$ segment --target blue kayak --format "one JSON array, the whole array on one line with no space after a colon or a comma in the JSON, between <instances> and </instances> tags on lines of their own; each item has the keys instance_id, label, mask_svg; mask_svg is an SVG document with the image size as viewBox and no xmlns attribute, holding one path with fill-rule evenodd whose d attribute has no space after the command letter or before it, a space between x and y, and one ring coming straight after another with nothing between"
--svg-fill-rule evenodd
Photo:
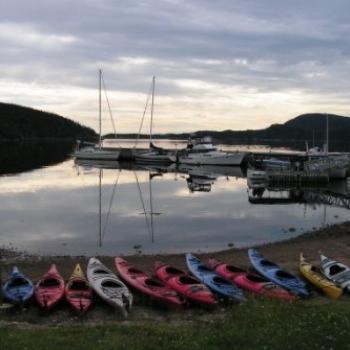
<instances>
[{"instance_id":1,"label":"blue kayak","mask_svg":"<svg viewBox=\"0 0 350 350\"><path fill-rule=\"evenodd\" d=\"M233 299L240 301L244 301L245 299L243 292L238 287L227 280L223 278L214 271L202 264L200 260L191 254L189 252L186 256L186 260L188 268L193 275L200 281L204 284L208 286L212 291L223 297Z\"/></svg>"},{"instance_id":2,"label":"blue kayak","mask_svg":"<svg viewBox=\"0 0 350 350\"><path fill-rule=\"evenodd\" d=\"M28 301L32 296L34 292L34 287L31 281L20 272L16 266L14 266L13 270L9 278L3 286L3 295L6 300L13 304L20 304L22 305Z\"/></svg>"},{"instance_id":3,"label":"blue kayak","mask_svg":"<svg viewBox=\"0 0 350 350\"><path fill-rule=\"evenodd\" d=\"M274 263L270 261L265 259L257 250L253 249L249 249L248 252L249 258L255 270L272 282L273 282L290 291L302 297L309 297L309 292L305 283L300 279L287 272L282 270L279 266Z\"/></svg>"}]
</instances>

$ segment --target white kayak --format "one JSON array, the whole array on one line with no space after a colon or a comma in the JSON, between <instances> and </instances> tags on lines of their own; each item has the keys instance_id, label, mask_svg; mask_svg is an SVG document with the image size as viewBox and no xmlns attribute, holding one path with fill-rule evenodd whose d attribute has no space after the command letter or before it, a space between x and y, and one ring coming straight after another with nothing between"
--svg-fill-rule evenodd
<instances>
[{"instance_id":1,"label":"white kayak","mask_svg":"<svg viewBox=\"0 0 350 350\"><path fill-rule=\"evenodd\" d=\"M131 310L133 299L132 295L129 290L123 282L110 270L97 259L95 258L90 258L87 269L87 277L90 285L96 293L100 297L109 304L116 309L120 310L125 317L127 317L129 311Z\"/></svg>"},{"instance_id":2,"label":"white kayak","mask_svg":"<svg viewBox=\"0 0 350 350\"><path fill-rule=\"evenodd\" d=\"M327 257L321 254L320 256L321 262L320 270L326 277L332 281L337 285L350 292L350 268L342 263L334 261Z\"/></svg>"}]
</instances>

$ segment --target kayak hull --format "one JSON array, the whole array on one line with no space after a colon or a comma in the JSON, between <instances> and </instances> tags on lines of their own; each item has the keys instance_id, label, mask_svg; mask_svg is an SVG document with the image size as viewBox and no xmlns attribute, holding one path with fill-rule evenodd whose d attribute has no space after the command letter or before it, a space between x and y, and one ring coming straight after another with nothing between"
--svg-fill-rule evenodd
<instances>
[{"instance_id":1,"label":"kayak hull","mask_svg":"<svg viewBox=\"0 0 350 350\"><path fill-rule=\"evenodd\" d=\"M320 270L324 275L338 286L345 290L350 291L350 268L344 264L333 260L323 255L320 256L321 262Z\"/></svg>"},{"instance_id":2,"label":"kayak hull","mask_svg":"<svg viewBox=\"0 0 350 350\"><path fill-rule=\"evenodd\" d=\"M125 318L126 318L131 310L133 301L133 297L129 290L123 282L110 270L97 259L95 258L90 258L87 269L87 277L90 285L97 295L103 300L115 309L120 311Z\"/></svg>"},{"instance_id":3,"label":"kayak hull","mask_svg":"<svg viewBox=\"0 0 350 350\"><path fill-rule=\"evenodd\" d=\"M222 277L214 271L210 269L206 266L200 262L200 260L193 255L189 253L185 255L188 268L193 275L200 281L206 285L214 292L220 296L224 298L239 301L244 301L245 299L243 292L236 285Z\"/></svg>"},{"instance_id":4,"label":"kayak hull","mask_svg":"<svg viewBox=\"0 0 350 350\"><path fill-rule=\"evenodd\" d=\"M66 285L65 290L65 296L67 301L70 305L74 311L80 314L86 313L89 308L90 308L92 304L93 292L89 285L89 284L79 264L77 264L73 272Z\"/></svg>"},{"instance_id":5,"label":"kayak hull","mask_svg":"<svg viewBox=\"0 0 350 350\"><path fill-rule=\"evenodd\" d=\"M296 300L296 296L292 293L284 289L260 276L254 274L248 273L241 269L234 266L223 263L218 261L214 259L209 259L208 266L213 269L219 274L223 277L235 283L240 288L264 297L271 298L275 298L283 300L292 301Z\"/></svg>"},{"instance_id":6,"label":"kayak hull","mask_svg":"<svg viewBox=\"0 0 350 350\"><path fill-rule=\"evenodd\" d=\"M48 271L48 272L44 274L37 284L35 288L35 298L40 306L44 309L49 310L53 308L64 296L64 290L65 286L63 278L58 271L56 265L53 264Z\"/></svg>"},{"instance_id":7,"label":"kayak hull","mask_svg":"<svg viewBox=\"0 0 350 350\"><path fill-rule=\"evenodd\" d=\"M314 266L306 260L302 253L300 255L300 261L299 268L300 272L309 282L320 290L330 298L336 300L342 293L342 288L339 288L336 284L332 282L323 275L317 270L315 266Z\"/></svg>"},{"instance_id":8,"label":"kayak hull","mask_svg":"<svg viewBox=\"0 0 350 350\"><path fill-rule=\"evenodd\" d=\"M138 269L133 265L129 263L124 259L120 257L115 257L115 266L118 273L125 282L130 286L141 293L146 295L159 302L166 305L178 308L182 308L185 304L183 299L179 297L177 293L162 282L152 278L142 271Z\"/></svg>"},{"instance_id":9,"label":"kayak hull","mask_svg":"<svg viewBox=\"0 0 350 350\"><path fill-rule=\"evenodd\" d=\"M2 289L4 298L9 302L15 305L23 305L30 300L34 293L34 287L32 282L23 274L19 270L15 265L11 274L8 279L5 283Z\"/></svg>"},{"instance_id":10,"label":"kayak hull","mask_svg":"<svg viewBox=\"0 0 350 350\"><path fill-rule=\"evenodd\" d=\"M248 252L249 258L255 270L270 281L290 291L299 296L304 298L309 296L309 292L306 285L303 281L289 273L283 270L276 264L264 258L264 256L254 249L249 249Z\"/></svg>"},{"instance_id":11,"label":"kayak hull","mask_svg":"<svg viewBox=\"0 0 350 350\"><path fill-rule=\"evenodd\" d=\"M155 274L160 280L168 285L172 289L190 301L200 305L209 306L213 306L217 305L217 301L214 295L208 287L192 277L188 275L183 271L166 264L159 262L155 262Z\"/></svg>"}]
</instances>

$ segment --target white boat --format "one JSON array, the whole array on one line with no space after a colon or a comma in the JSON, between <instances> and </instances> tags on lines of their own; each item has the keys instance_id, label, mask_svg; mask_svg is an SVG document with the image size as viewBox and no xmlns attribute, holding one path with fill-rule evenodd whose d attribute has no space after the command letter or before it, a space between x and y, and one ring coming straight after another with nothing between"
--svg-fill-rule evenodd
<instances>
[{"instance_id":1,"label":"white boat","mask_svg":"<svg viewBox=\"0 0 350 350\"><path fill-rule=\"evenodd\" d=\"M128 314L131 309L133 301L133 297L129 290L123 282L111 271L96 258L90 258L87 269L87 277L90 285L96 293L100 297L114 308L119 310L123 315L126 318Z\"/></svg>"},{"instance_id":2,"label":"white boat","mask_svg":"<svg viewBox=\"0 0 350 350\"><path fill-rule=\"evenodd\" d=\"M97 146L93 147L89 146L75 151L73 155L74 155L75 159L86 160L108 160L115 161L119 160L120 150L116 149L117 150L105 150Z\"/></svg>"},{"instance_id":3,"label":"white boat","mask_svg":"<svg viewBox=\"0 0 350 350\"><path fill-rule=\"evenodd\" d=\"M155 76L153 76L152 81L152 92L151 115L150 125L149 146L149 150L145 152L140 153L135 155L135 161L138 163L152 163L156 164L171 163L176 162L176 155L170 153L166 150L162 148L155 146L152 141L153 116L154 108L154 104L155 82ZM142 128L142 123L141 126Z\"/></svg>"},{"instance_id":4,"label":"white boat","mask_svg":"<svg viewBox=\"0 0 350 350\"><path fill-rule=\"evenodd\" d=\"M266 158L262 160L262 167L265 169L277 169L284 170L291 169L292 166L290 161L288 160L283 160L276 158Z\"/></svg>"},{"instance_id":5,"label":"white boat","mask_svg":"<svg viewBox=\"0 0 350 350\"><path fill-rule=\"evenodd\" d=\"M323 255L320 256L321 261L321 265L320 268L322 273L329 279L344 289L350 291L350 268L347 266L339 262L337 262Z\"/></svg>"},{"instance_id":6,"label":"white boat","mask_svg":"<svg viewBox=\"0 0 350 350\"><path fill-rule=\"evenodd\" d=\"M135 156L135 161L138 163L145 163L160 164L175 163L176 161L176 156L175 154L171 154L167 151L163 149L156 147L152 144L150 144L150 150L146 152L142 153L139 154Z\"/></svg>"},{"instance_id":7,"label":"white boat","mask_svg":"<svg viewBox=\"0 0 350 350\"><path fill-rule=\"evenodd\" d=\"M241 165L247 153L237 151L235 152L226 152L219 150L214 146L210 137L204 137L200 138L190 139L187 147L184 154L179 156L179 163L182 164L207 165L230 165L237 166Z\"/></svg>"},{"instance_id":8,"label":"white boat","mask_svg":"<svg viewBox=\"0 0 350 350\"><path fill-rule=\"evenodd\" d=\"M102 148L101 121L102 123L101 94L102 76L102 72L103 71L99 70L99 144L97 145L82 147L79 141L77 144L77 148L73 154L75 159L94 160L118 160L120 153L120 149L111 150L111 149L107 150ZM113 125L114 128L114 122Z\"/></svg>"}]
</instances>

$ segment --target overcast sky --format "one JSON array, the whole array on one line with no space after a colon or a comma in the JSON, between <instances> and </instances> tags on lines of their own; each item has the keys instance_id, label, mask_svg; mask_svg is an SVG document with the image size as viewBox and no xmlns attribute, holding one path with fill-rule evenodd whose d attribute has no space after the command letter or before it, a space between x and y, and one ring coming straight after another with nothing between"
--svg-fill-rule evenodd
<instances>
[{"instance_id":1,"label":"overcast sky","mask_svg":"<svg viewBox=\"0 0 350 350\"><path fill-rule=\"evenodd\" d=\"M19 104L57 113L97 129L98 121L98 89L97 70L102 67L118 132L137 132L152 77L156 76L154 132L260 128L277 122L281 123L301 113L314 112L327 112L350 116L350 2L346 0L284 0L97 0L16 0L0 1L0 101ZM112 131L104 103L103 132Z\"/></svg>"}]
</instances>

